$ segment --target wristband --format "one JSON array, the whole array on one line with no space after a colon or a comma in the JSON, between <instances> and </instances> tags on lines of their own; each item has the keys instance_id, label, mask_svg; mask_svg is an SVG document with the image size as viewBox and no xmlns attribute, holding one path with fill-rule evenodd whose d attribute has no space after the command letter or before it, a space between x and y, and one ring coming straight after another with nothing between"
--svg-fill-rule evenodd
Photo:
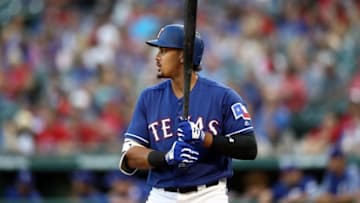
<instances>
[{"instance_id":1,"label":"wristband","mask_svg":"<svg viewBox=\"0 0 360 203\"><path fill-rule=\"evenodd\" d=\"M156 168L158 167L162 167L167 166L167 162L165 160L165 153L158 151L155 150L151 151L148 155L147 159L149 164L152 166Z\"/></svg>"}]
</instances>

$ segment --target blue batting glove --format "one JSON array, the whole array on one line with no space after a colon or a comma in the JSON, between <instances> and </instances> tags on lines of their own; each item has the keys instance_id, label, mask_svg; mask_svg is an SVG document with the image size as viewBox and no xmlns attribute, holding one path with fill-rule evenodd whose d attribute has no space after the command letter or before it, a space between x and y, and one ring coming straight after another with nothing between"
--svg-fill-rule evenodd
<instances>
[{"instance_id":1,"label":"blue batting glove","mask_svg":"<svg viewBox=\"0 0 360 203\"><path fill-rule=\"evenodd\" d=\"M170 150L166 153L165 158L166 162L170 165L177 165L181 164L188 165L195 163L198 159L199 155L199 152L194 149L191 145L181 141L175 141L172 146Z\"/></svg>"},{"instance_id":2,"label":"blue batting glove","mask_svg":"<svg viewBox=\"0 0 360 203\"><path fill-rule=\"evenodd\" d=\"M203 142L205 138L205 133L194 123L190 121L186 120L181 120L178 126L177 132L179 139L180 140L189 143L196 143Z\"/></svg>"}]
</instances>

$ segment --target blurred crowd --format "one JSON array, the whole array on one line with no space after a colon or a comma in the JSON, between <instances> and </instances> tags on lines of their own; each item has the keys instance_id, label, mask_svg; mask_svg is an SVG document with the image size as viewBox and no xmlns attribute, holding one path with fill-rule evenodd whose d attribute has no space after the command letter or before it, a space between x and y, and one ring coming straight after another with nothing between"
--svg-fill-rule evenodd
<instances>
[{"instance_id":1,"label":"blurred crowd","mask_svg":"<svg viewBox=\"0 0 360 203\"><path fill-rule=\"evenodd\" d=\"M229 203L301 203L305 202L318 203L348 203L352 202L356 203L360 201L360 174L359 167L355 164L348 162L344 153L339 146L330 149L327 153L326 167L320 178L311 173L307 172L301 169L296 162L290 161L281 163L280 169L278 173L278 177L271 181L269 180L270 176L264 171L248 171L246 175L241 179L233 179L232 182L236 182L244 188L240 191L230 187L229 192ZM25 202L30 203L53 202L88 203L144 203L152 187L145 184L144 180L135 176L129 176L122 174L119 170L113 171L107 171L102 174L96 173L95 171L81 170L71 172L65 181L65 185L66 189L62 193L61 199L52 199L45 195L46 189L39 187L36 181L36 176L30 171L20 169L14 177L12 182L8 184L0 195L0 200L7 202ZM63 184L58 184L56 191L62 190Z\"/></svg>"},{"instance_id":2,"label":"blurred crowd","mask_svg":"<svg viewBox=\"0 0 360 203\"><path fill-rule=\"evenodd\" d=\"M69 173L66 182L67 189L61 192L66 194L60 197L52 197L52 199L44 195L44 190L40 190L34 174L30 171L26 170L20 170L15 175L12 182L7 185L1 195L2 201L9 202L25 202L30 203L53 202L85 203L138 203L145 202L147 196L150 190L150 186L147 186L143 180L123 174L119 171L109 171L103 174L99 174L93 171L83 170L79 170ZM57 190L61 190L61 186L59 186Z\"/></svg>"},{"instance_id":3,"label":"blurred crowd","mask_svg":"<svg viewBox=\"0 0 360 203\"><path fill-rule=\"evenodd\" d=\"M2 152L30 155L35 154L67 154L90 151L115 153L120 151L122 136L131 116L133 107L140 90L157 82L153 50L144 45L144 41L155 36L158 29L165 24L183 22L183 2L176 0L144 0L140 1L122 0L61 0L6 0L1 2L0 29L0 147ZM359 54L360 50L360 2L355 0L231 0L225 1L199 0L197 26L206 44L200 75L214 79L236 89L245 100L250 108L259 146L259 156L289 153L321 154L334 144L340 144L347 154L360 154L360 88Z\"/></svg>"},{"instance_id":4,"label":"blurred crowd","mask_svg":"<svg viewBox=\"0 0 360 203\"><path fill-rule=\"evenodd\" d=\"M360 199L359 169L346 162L345 155L360 155L360 25L360 0L199 0L197 25L205 44L201 75L217 80L237 90L249 106L259 145L259 157L288 154L330 155L323 178L315 179L302 171L295 165L284 165L281 169L279 179L273 184L266 182L267 176L262 172L253 172L244 179L244 192L232 194L233 202L296 202L313 201L324 202ZM183 22L183 1L175 0L16 0L2 0L0 4L0 152L28 155L69 154L83 152L116 153L120 151L123 133L131 117L133 107L140 90L156 83L155 52L143 43L157 35L156 31L165 24ZM146 195L146 188L142 182L124 176L118 171L103 175L104 182L100 188L93 184L95 176L88 171L81 171L72 173L70 197L74 202L89 201L107 202L141 202ZM14 182L3 195L11 201L25 197L41 203L41 192L37 191L30 172L20 171ZM340 150L328 153L334 146Z\"/></svg>"},{"instance_id":5,"label":"blurred crowd","mask_svg":"<svg viewBox=\"0 0 360 203\"><path fill-rule=\"evenodd\" d=\"M327 162L324 173L319 177L314 176L314 174L307 172L298 167L296 162L290 161L281 163L281 164L278 176L275 180L269 182L269 177L263 172L259 171L251 172L244 178L243 183L246 186L244 192L238 195L233 196L234 202L252 203L268 203L272 202L283 203L298 203L302 202L321 203L331 203L360 202L360 173L358 165L348 162L344 153L340 146L334 146L327 151Z\"/></svg>"}]
</instances>

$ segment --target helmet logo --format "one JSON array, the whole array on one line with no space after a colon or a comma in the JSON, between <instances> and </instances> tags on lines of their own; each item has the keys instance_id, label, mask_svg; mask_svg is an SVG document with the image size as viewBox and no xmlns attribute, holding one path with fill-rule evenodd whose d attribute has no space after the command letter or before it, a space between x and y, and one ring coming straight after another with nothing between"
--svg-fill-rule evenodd
<instances>
[{"instance_id":1,"label":"helmet logo","mask_svg":"<svg viewBox=\"0 0 360 203\"><path fill-rule=\"evenodd\" d=\"M157 35L157 39L159 39L161 34L164 30L164 26L163 29L162 27Z\"/></svg>"}]
</instances>

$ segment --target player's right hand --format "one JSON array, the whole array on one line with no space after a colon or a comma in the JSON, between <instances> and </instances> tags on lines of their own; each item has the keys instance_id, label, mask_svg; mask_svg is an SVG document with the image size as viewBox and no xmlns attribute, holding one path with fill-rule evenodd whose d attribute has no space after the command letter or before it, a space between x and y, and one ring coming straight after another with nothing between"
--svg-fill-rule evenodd
<instances>
[{"instance_id":1,"label":"player's right hand","mask_svg":"<svg viewBox=\"0 0 360 203\"><path fill-rule=\"evenodd\" d=\"M172 146L170 150L166 153L165 158L166 162L170 165L186 164L187 165L195 163L198 160L199 156L199 152L194 149L190 144L180 141L175 141Z\"/></svg>"},{"instance_id":2,"label":"player's right hand","mask_svg":"<svg viewBox=\"0 0 360 203\"><path fill-rule=\"evenodd\" d=\"M189 143L196 143L203 142L205 138L205 133L193 122L186 120L181 120L179 123L177 131L177 134L179 138L179 140Z\"/></svg>"}]
</instances>

